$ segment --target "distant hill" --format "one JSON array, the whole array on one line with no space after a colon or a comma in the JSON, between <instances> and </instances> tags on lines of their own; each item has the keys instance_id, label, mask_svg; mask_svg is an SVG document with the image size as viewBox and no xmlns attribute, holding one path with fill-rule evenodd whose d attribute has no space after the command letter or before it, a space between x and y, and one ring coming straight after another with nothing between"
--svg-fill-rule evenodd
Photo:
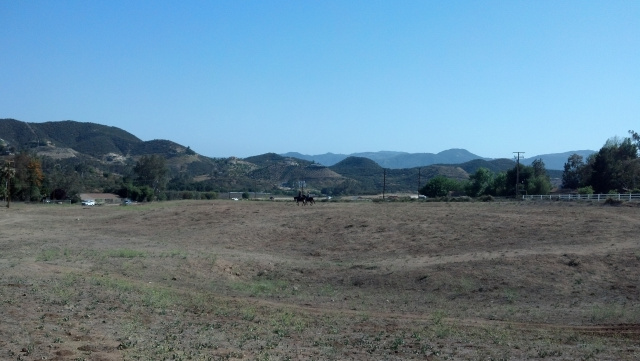
<instances>
[{"instance_id":1,"label":"distant hill","mask_svg":"<svg viewBox=\"0 0 640 361\"><path fill-rule=\"evenodd\" d=\"M0 119L0 137L8 148L13 152L26 150L55 161L56 165L76 167L79 163L91 167L99 172L122 173L133 165L141 156L155 154L165 157L173 176L185 171L194 174L201 172L210 172L220 167L220 162L210 158L197 155L186 147L169 140L159 140L143 141L137 137L119 128L87 122L65 121L38 123L30 123L12 119ZM48 166L54 166L53 162L46 161L44 166L46 171Z\"/></svg>"},{"instance_id":2,"label":"distant hill","mask_svg":"<svg viewBox=\"0 0 640 361\"><path fill-rule=\"evenodd\" d=\"M326 166L330 166L335 164L343 160L350 155L343 154L327 153L319 155L306 155L296 152L288 152L289 153L280 154L285 157L292 157L298 159L310 161L314 161L315 162Z\"/></svg>"},{"instance_id":3,"label":"distant hill","mask_svg":"<svg viewBox=\"0 0 640 361\"><path fill-rule=\"evenodd\" d=\"M482 159L476 159L459 164L457 165L465 171L470 174L474 173L478 168L485 168L495 173L498 173L510 169L515 168L516 162L509 159L503 158L501 159L488 160Z\"/></svg>"},{"instance_id":4,"label":"distant hill","mask_svg":"<svg viewBox=\"0 0 640 361\"><path fill-rule=\"evenodd\" d=\"M0 135L16 149L27 149L39 146L70 148L78 152L97 157L107 153L128 154L134 147L143 142L138 138L127 132L115 127L110 127L92 123L83 123L71 121L36 123L29 123L11 119L1 119L0 124Z\"/></svg>"},{"instance_id":5,"label":"distant hill","mask_svg":"<svg viewBox=\"0 0 640 361\"><path fill-rule=\"evenodd\" d=\"M453 165L434 165L418 168L386 169L370 159L362 157L349 157L344 160L328 168L344 176L357 181L362 188L369 189L374 192L380 192L384 186L388 192L417 192L419 181L422 186L430 179L436 176L441 175L460 180L468 179L469 174L460 167Z\"/></svg>"},{"instance_id":6,"label":"distant hill","mask_svg":"<svg viewBox=\"0 0 640 361\"><path fill-rule=\"evenodd\" d=\"M353 153L348 155L342 154L327 153L322 155L306 155L295 152L286 153L281 155L317 162L326 166L332 166L349 157L362 157L372 160L384 168L395 169L406 168L410 168L435 164L459 164L470 160L483 158L462 149L449 149L436 154L430 153L412 153L392 151L368 152Z\"/></svg>"},{"instance_id":7,"label":"distant hill","mask_svg":"<svg viewBox=\"0 0 640 361\"><path fill-rule=\"evenodd\" d=\"M382 167L390 169L396 169L420 167L436 164L461 164L476 160L492 161L495 160L501 163L505 159L494 159L479 156L464 149L449 149L436 154L432 153L414 153L387 151L353 153L349 155L329 153L318 155L306 155L296 152L289 152L281 155L310 161L314 161L326 166L332 166L349 157L363 157L372 160ZM522 158L521 162L526 165L530 165L535 159L542 159L545 165L548 170L563 170L564 164L570 155L574 154L578 154L586 158L596 151L588 150L580 150L578 151L571 151L562 153L537 155L529 158ZM488 163L486 168L492 169L492 165Z\"/></svg>"}]
</instances>

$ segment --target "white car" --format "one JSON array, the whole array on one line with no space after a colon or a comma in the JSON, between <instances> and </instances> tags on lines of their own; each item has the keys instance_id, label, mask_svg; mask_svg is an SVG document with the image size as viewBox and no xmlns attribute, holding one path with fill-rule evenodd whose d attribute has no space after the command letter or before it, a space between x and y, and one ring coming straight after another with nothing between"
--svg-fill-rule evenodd
<instances>
[{"instance_id":1,"label":"white car","mask_svg":"<svg viewBox=\"0 0 640 361\"><path fill-rule=\"evenodd\" d=\"M95 201L93 200L84 200L83 202L82 200L82 205L85 206L93 206L95 205Z\"/></svg>"}]
</instances>

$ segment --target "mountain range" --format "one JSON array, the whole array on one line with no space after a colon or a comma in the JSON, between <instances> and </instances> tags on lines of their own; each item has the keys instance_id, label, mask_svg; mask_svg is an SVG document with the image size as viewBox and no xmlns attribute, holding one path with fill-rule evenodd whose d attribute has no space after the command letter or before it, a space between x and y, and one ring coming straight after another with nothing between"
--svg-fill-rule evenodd
<instances>
[{"instance_id":1,"label":"mountain range","mask_svg":"<svg viewBox=\"0 0 640 361\"><path fill-rule=\"evenodd\" d=\"M315 162L327 166L331 166L349 157L361 157L371 159L382 167L392 169L411 168L431 165L434 164L460 164L478 159L489 160L493 159L480 156L472 153L464 149L451 149L435 153L413 153L394 151L364 152L347 154L341 154L329 153L314 155L308 155L295 152L289 152L280 155L287 157L292 157ZM545 167L550 170L563 170L569 156L576 154L580 155L585 159L591 154L595 152L591 150L579 150L561 153L545 154L527 158L521 158L519 161L526 165L530 165L534 160L541 159L545 163Z\"/></svg>"},{"instance_id":2,"label":"mountain range","mask_svg":"<svg viewBox=\"0 0 640 361\"><path fill-rule=\"evenodd\" d=\"M29 123L13 119L0 119L0 156L6 157L13 152L27 150L43 158L43 171L50 172L56 167L77 172L81 168L83 176L95 175L94 189L99 189L101 175L131 176L133 167L143 155L159 155L166 159L172 185L178 189L208 189L222 192L231 190L296 188L301 181L317 189L328 189L337 192L371 192L381 190L384 172L388 192L415 190L418 184L438 175L459 179L465 179L481 166L495 172L501 172L514 167L515 161L511 159L489 159L474 154L464 149L449 149L436 154L387 151L340 154L305 155L293 152L282 154L268 153L245 158L213 158L197 154L189 148L169 140L143 141L138 137L119 128L92 123L71 121ZM521 160L524 165L536 159L543 159L551 178L559 178L564 164L570 155L576 153L586 157L594 151L574 151L562 153L542 155Z\"/></svg>"}]
</instances>

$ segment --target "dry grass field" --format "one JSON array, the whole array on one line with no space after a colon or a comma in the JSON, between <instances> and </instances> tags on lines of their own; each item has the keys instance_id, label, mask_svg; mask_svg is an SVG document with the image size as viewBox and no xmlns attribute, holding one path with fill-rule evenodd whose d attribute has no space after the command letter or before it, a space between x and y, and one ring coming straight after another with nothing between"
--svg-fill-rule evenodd
<instances>
[{"instance_id":1,"label":"dry grass field","mask_svg":"<svg viewBox=\"0 0 640 361\"><path fill-rule=\"evenodd\" d=\"M155 203L145 205L96 207L12 204L11 209L0 208L0 360L495 360L640 360L640 205L632 203L612 206L596 203L534 202L446 203L412 202L335 202L303 207L287 202L214 200Z\"/></svg>"}]
</instances>

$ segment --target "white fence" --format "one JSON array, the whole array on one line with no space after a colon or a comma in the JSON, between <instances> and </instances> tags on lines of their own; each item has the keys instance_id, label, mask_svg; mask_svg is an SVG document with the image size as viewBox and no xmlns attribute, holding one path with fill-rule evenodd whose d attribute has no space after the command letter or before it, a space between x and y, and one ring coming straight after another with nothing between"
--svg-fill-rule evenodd
<instances>
[{"instance_id":1,"label":"white fence","mask_svg":"<svg viewBox=\"0 0 640 361\"><path fill-rule=\"evenodd\" d=\"M616 200L620 200L629 201L633 200L640 201L640 194L627 193L625 194L562 194L540 195L524 195L522 196L524 200L583 200L604 201L610 198Z\"/></svg>"}]
</instances>

